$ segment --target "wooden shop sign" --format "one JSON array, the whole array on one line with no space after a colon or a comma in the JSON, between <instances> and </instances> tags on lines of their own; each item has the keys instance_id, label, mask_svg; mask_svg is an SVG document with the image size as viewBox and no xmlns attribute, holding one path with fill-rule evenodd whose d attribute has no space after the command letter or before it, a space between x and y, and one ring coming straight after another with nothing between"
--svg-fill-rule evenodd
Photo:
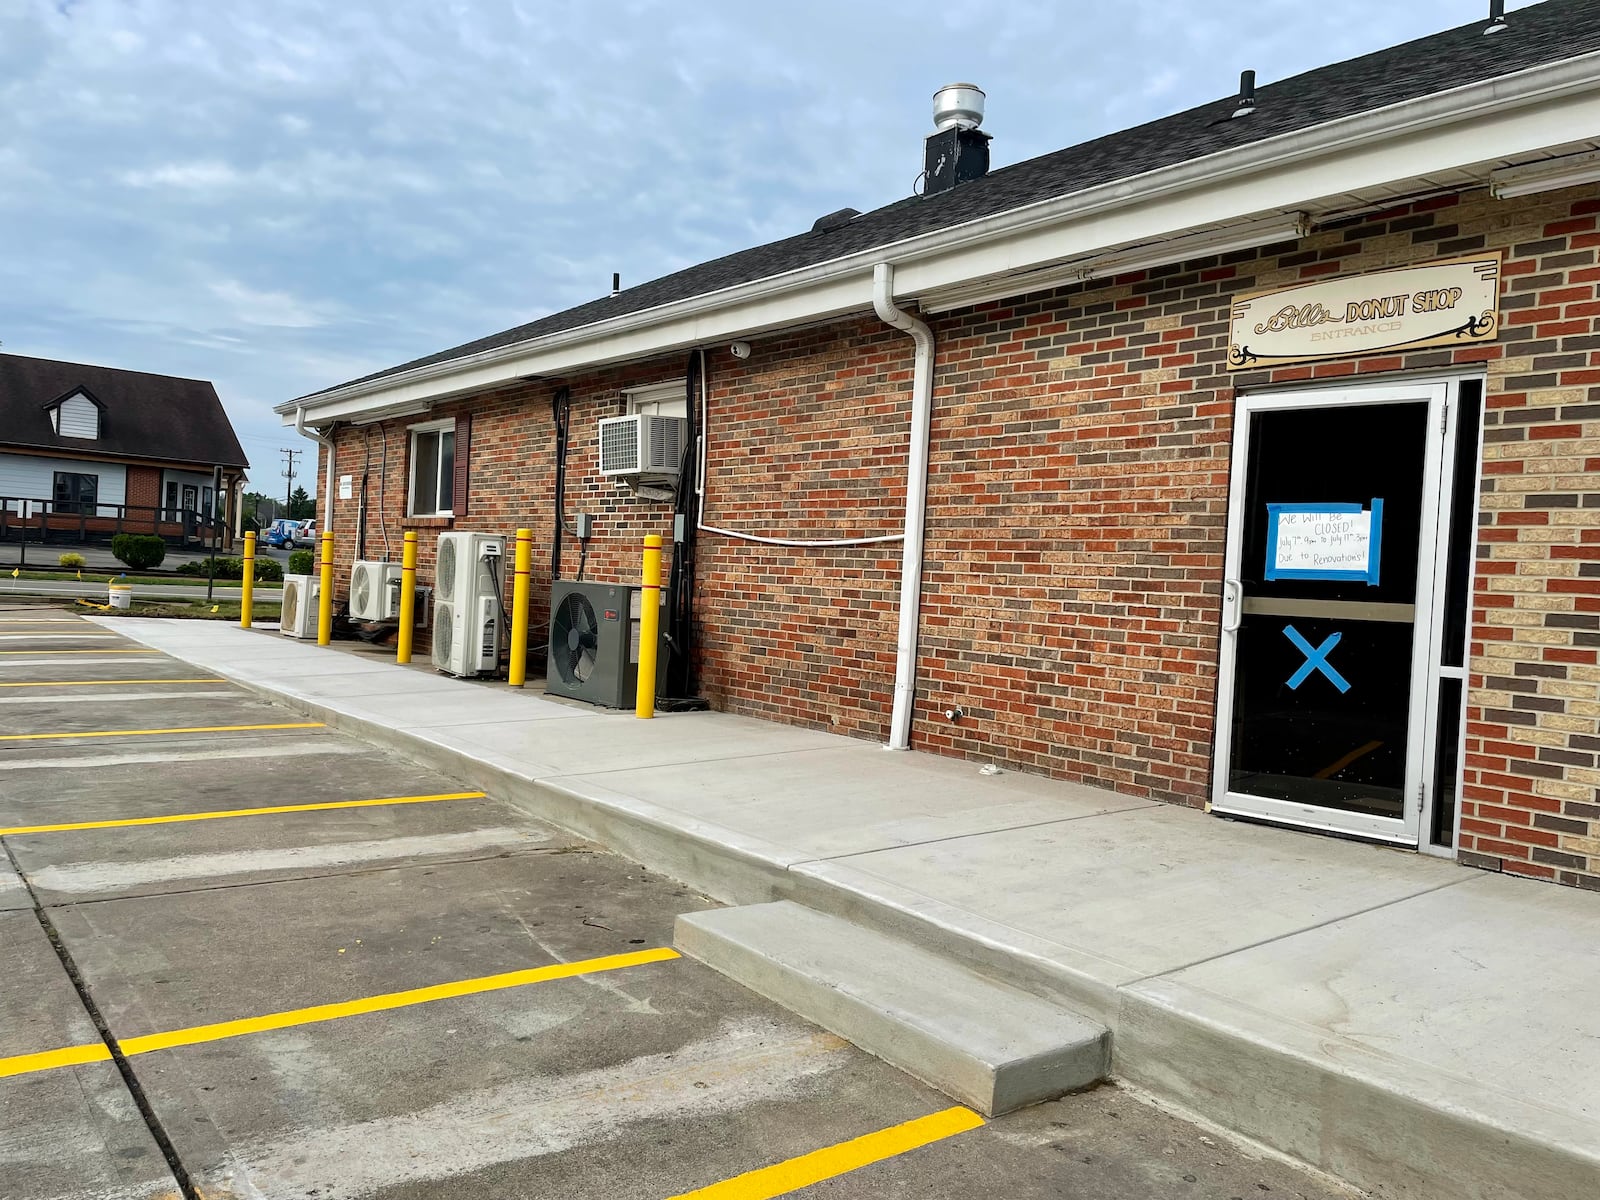
<instances>
[{"instance_id":1,"label":"wooden shop sign","mask_svg":"<svg viewBox=\"0 0 1600 1200\"><path fill-rule=\"evenodd\" d=\"M1499 253L1439 261L1357 276L1328 279L1239 297L1232 307L1228 364L1231 370L1254 369L1314 360L1436 347L1455 347L1494 340L1498 333Z\"/></svg>"}]
</instances>

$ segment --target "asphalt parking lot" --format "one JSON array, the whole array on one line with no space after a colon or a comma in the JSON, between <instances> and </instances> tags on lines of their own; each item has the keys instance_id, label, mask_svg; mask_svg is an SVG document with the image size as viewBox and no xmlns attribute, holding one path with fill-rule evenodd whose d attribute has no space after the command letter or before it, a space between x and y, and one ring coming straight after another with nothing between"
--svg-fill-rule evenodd
<instances>
[{"instance_id":1,"label":"asphalt parking lot","mask_svg":"<svg viewBox=\"0 0 1600 1200\"><path fill-rule=\"evenodd\" d=\"M673 917L711 902L473 791L60 610L0 606L0 1181L0 1196L84 1200L257 1197L288 1200L507 1198L968 1197L993 1188L1021 1197L1328 1198L1351 1194L1107 1087L987 1122L905 1075L671 951Z\"/></svg>"}]
</instances>

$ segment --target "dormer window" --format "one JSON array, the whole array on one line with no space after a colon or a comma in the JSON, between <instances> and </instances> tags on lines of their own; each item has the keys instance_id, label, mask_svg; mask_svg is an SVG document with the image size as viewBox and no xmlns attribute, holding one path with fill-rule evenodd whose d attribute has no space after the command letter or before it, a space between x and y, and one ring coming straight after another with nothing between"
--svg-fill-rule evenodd
<instances>
[{"instance_id":1,"label":"dormer window","mask_svg":"<svg viewBox=\"0 0 1600 1200\"><path fill-rule=\"evenodd\" d=\"M49 410L53 429L59 436L96 441L100 434L100 405L84 391L80 390L72 393L52 405Z\"/></svg>"}]
</instances>

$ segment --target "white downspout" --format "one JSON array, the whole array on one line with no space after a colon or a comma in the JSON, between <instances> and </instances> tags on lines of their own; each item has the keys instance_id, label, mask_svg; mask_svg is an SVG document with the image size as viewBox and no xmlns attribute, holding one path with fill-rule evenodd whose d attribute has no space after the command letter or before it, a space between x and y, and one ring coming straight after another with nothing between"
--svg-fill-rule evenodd
<instances>
[{"instance_id":1,"label":"white downspout","mask_svg":"<svg viewBox=\"0 0 1600 1200\"><path fill-rule=\"evenodd\" d=\"M927 324L897 308L893 296L894 266L881 262L874 267L873 294L875 312L883 321L913 337L915 348L900 596L896 675L888 750L908 750L914 704L931 418L934 346L933 334Z\"/></svg>"},{"instance_id":2,"label":"white downspout","mask_svg":"<svg viewBox=\"0 0 1600 1200\"><path fill-rule=\"evenodd\" d=\"M319 532L333 529L332 519L334 500L334 461L335 455L333 439L305 426L305 410L302 406L296 410L296 432L326 448L328 452L325 471L324 492L325 501L322 510L317 517Z\"/></svg>"}]
</instances>

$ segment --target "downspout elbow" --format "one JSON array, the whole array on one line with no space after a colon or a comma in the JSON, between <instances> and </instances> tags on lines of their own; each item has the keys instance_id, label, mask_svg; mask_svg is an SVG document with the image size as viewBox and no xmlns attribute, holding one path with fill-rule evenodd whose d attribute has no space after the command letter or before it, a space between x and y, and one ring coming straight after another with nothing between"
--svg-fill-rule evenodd
<instances>
[{"instance_id":1,"label":"downspout elbow","mask_svg":"<svg viewBox=\"0 0 1600 1200\"><path fill-rule=\"evenodd\" d=\"M324 505L319 519L322 530L331 530L332 526L334 491L334 438L305 425L306 411L304 406L296 409L296 433L328 449L324 481Z\"/></svg>"},{"instance_id":2,"label":"downspout elbow","mask_svg":"<svg viewBox=\"0 0 1600 1200\"><path fill-rule=\"evenodd\" d=\"M887 749L908 750L914 710L923 550L932 402L934 343L932 331L926 323L900 309L893 300L894 267L881 262L874 267L873 302L876 314L886 323L912 337L915 346L902 561L895 685Z\"/></svg>"}]
</instances>

